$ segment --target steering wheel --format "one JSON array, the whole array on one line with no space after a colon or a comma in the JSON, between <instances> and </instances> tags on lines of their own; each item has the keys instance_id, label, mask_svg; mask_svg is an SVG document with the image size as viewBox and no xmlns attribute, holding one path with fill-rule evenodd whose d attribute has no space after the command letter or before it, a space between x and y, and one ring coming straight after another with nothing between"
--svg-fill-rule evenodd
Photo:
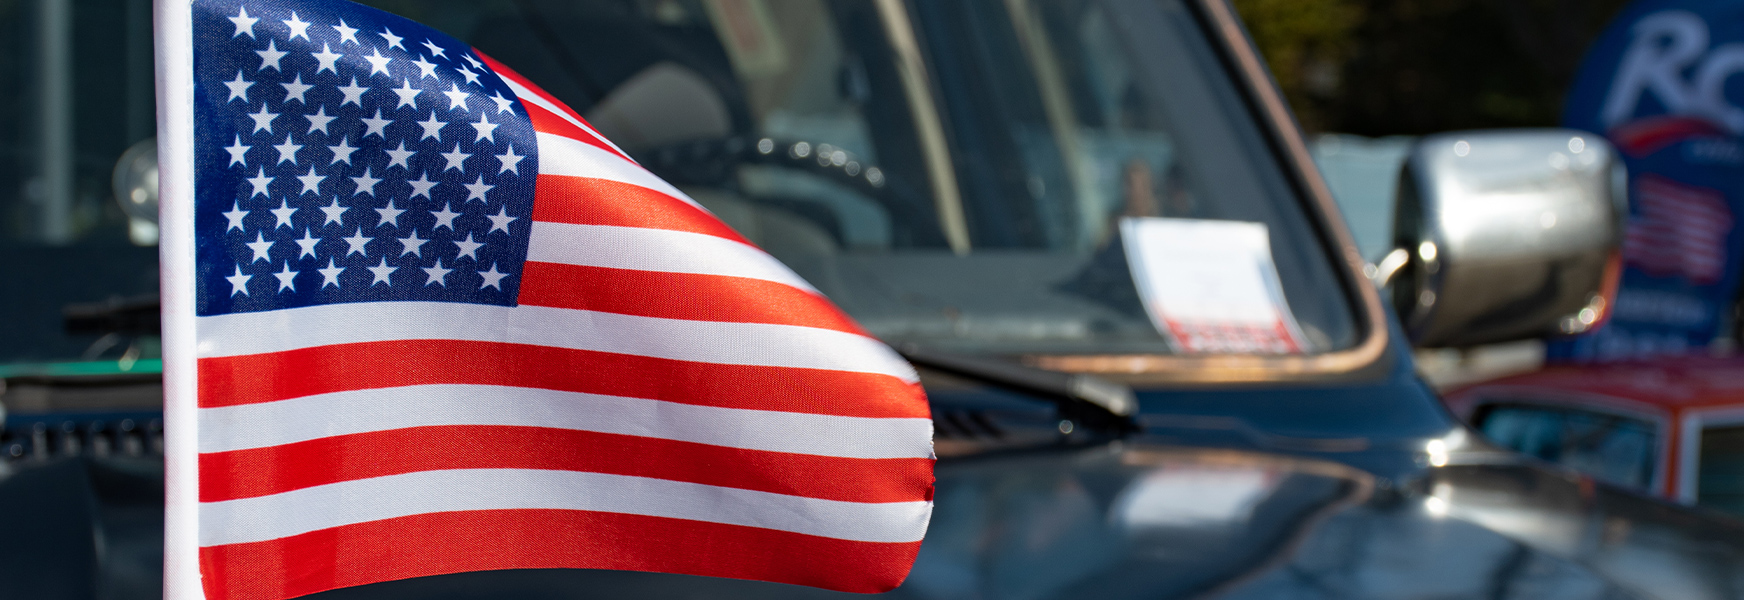
<instances>
[{"instance_id":1,"label":"steering wheel","mask_svg":"<svg viewBox=\"0 0 1744 600\"><path fill-rule=\"evenodd\" d=\"M802 171L854 190L874 200L889 212L894 227L892 233L902 238L903 245L926 246L945 246L946 242L935 213L926 196L899 182L888 179L881 168L865 163L847 151L829 144L761 137L732 136L674 143L636 154L636 158L644 167L674 184L732 187L736 166L748 164L772 166Z\"/></svg>"}]
</instances>

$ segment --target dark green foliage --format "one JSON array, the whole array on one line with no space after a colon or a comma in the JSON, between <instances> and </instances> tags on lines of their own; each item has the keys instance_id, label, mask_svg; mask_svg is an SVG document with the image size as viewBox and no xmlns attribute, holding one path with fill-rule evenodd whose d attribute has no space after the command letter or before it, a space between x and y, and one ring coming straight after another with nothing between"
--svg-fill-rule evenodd
<instances>
[{"instance_id":1,"label":"dark green foliage","mask_svg":"<svg viewBox=\"0 0 1744 600\"><path fill-rule=\"evenodd\" d=\"M1627 0L1234 0L1304 126L1311 131L1335 131L1371 135L1419 134L1458 129L1554 125L1559 121L1564 94L1588 46Z\"/></svg>"}]
</instances>

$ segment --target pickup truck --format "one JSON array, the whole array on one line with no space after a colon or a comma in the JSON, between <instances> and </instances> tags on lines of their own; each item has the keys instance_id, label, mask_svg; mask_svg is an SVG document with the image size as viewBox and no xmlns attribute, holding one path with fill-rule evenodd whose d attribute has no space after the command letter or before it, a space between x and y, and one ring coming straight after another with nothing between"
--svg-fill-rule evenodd
<instances>
[{"instance_id":1,"label":"pickup truck","mask_svg":"<svg viewBox=\"0 0 1744 600\"><path fill-rule=\"evenodd\" d=\"M1617 487L1483 442L1413 373L1411 343L1483 342L1579 332L1603 320L1618 225L1614 156L1602 140L1567 131L1481 132L1428 138L1413 152L1397 251L1368 274L1290 114L1232 8L1222 0L531 0L517 2L367 1L457 36L543 85L640 161L785 263L917 366L932 405L938 461L934 517L912 572L892 598L1720 598L1744 595L1744 525ZM27 598L154 598L160 593L162 549L161 393L155 319L154 186L149 156L151 63L135 54L150 35L144 1L123 7L40 2L32 31L1 29L23 70L0 70L9 89L27 90L30 134L0 128L11 190L3 220L0 309L4 473L0 475L0 596ZM322 592L318 598L837 597L835 593L779 584L618 571L521 570L435 576ZM1216 291L1225 278L1145 280L1160 272L1206 273L1165 254L1147 257L1176 270L1135 267L1143 226L1204 224L1263 235L1202 246L1245 248L1281 329L1235 332L1175 322L1182 290ZM303 52L303 41L262 35L261 50ZM1388 280L1394 297L1384 300L1370 279ZM274 19L271 7L246 3L251 14Z\"/></svg>"}]
</instances>

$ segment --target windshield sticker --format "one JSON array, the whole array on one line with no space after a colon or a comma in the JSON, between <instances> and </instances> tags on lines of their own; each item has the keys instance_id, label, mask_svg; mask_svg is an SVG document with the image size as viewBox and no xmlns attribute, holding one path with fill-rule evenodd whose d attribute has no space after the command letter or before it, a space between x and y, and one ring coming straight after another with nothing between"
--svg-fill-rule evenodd
<instances>
[{"instance_id":1,"label":"windshield sticker","mask_svg":"<svg viewBox=\"0 0 1744 600\"><path fill-rule=\"evenodd\" d=\"M1268 231L1265 223L1144 217L1121 219L1120 232L1133 279L1148 316L1159 331L1168 337L1178 352L1190 354L1298 354L1304 351L1303 335L1286 302L1270 250Z\"/></svg>"}]
</instances>

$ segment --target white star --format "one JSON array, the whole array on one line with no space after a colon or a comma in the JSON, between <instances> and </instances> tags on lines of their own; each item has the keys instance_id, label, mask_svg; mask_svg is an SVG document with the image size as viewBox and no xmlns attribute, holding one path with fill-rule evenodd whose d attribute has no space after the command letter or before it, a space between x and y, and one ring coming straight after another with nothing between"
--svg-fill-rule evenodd
<instances>
[{"instance_id":1,"label":"white star","mask_svg":"<svg viewBox=\"0 0 1744 600\"><path fill-rule=\"evenodd\" d=\"M440 130L445 124L434 117L433 112L427 121L416 122L424 129L420 140L434 138L439 139L439 134Z\"/></svg>"},{"instance_id":2,"label":"white star","mask_svg":"<svg viewBox=\"0 0 1744 600\"><path fill-rule=\"evenodd\" d=\"M269 39L269 48L265 50L255 51L262 59L261 67L257 70L264 70L268 68L276 70L280 70L280 60L288 53L276 50L276 41Z\"/></svg>"},{"instance_id":3,"label":"white star","mask_svg":"<svg viewBox=\"0 0 1744 600\"><path fill-rule=\"evenodd\" d=\"M451 81L451 91L440 92L449 99L450 105L449 110L462 109L466 109L466 101L469 95L468 93L459 89L457 84Z\"/></svg>"},{"instance_id":4,"label":"white star","mask_svg":"<svg viewBox=\"0 0 1744 600\"><path fill-rule=\"evenodd\" d=\"M348 209L347 207L337 206L335 201L330 200L327 206L319 207L325 215L325 219L323 226L331 224L342 224L342 216Z\"/></svg>"},{"instance_id":5,"label":"white star","mask_svg":"<svg viewBox=\"0 0 1744 600\"><path fill-rule=\"evenodd\" d=\"M408 180L407 183L413 187L413 193L408 197L415 198L422 196L429 198L429 190L440 182L428 180L427 173L421 175L419 180Z\"/></svg>"},{"instance_id":6,"label":"white star","mask_svg":"<svg viewBox=\"0 0 1744 600\"><path fill-rule=\"evenodd\" d=\"M279 153L279 158L277 164L281 164L285 162L291 162L295 167L296 163L295 155L303 146L292 143L290 134L288 132L284 143L271 146Z\"/></svg>"},{"instance_id":7,"label":"white star","mask_svg":"<svg viewBox=\"0 0 1744 600\"><path fill-rule=\"evenodd\" d=\"M361 121L367 125L367 130L363 137L367 138L370 135L376 135L385 139L385 126L391 123L391 120L381 118L381 109L378 107L374 118L361 119Z\"/></svg>"},{"instance_id":8,"label":"white star","mask_svg":"<svg viewBox=\"0 0 1744 600\"><path fill-rule=\"evenodd\" d=\"M374 279L370 285L372 286L378 283L392 285L388 278L397 267L385 265L385 255L378 260L378 265L366 268L373 273Z\"/></svg>"},{"instance_id":9,"label":"white star","mask_svg":"<svg viewBox=\"0 0 1744 600\"><path fill-rule=\"evenodd\" d=\"M501 291L500 281L509 274L498 272L496 266L493 264L488 272L484 271L478 272L483 278L480 289L489 288L496 288Z\"/></svg>"},{"instance_id":10,"label":"white star","mask_svg":"<svg viewBox=\"0 0 1744 600\"><path fill-rule=\"evenodd\" d=\"M473 69L482 71L485 70L485 64L473 57L471 53L466 53L461 55L461 58L469 63Z\"/></svg>"},{"instance_id":11,"label":"white star","mask_svg":"<svg viewBox=\"0 0 1744 600\"><path fill-rule=\"evenodd\" d=\"M226 102L233 101L239 99L243 100L247 103L247 93L253 82L249 81L244 78L241 70L238 70L237 78L233 81L223 82L229 89L229 97Z\"/></svg>"},{"instance_id":12,"label":"white star","mask_svg":"<svg viewBox=\"0 0 1744 600\"><path fill-rule=\"evenodd\" d=\"M457 142L452 151L440 154L447 160L447 166L444 172L449 169L458 170L464 173L463 161L470 158L471 154L459 151Z\"/></svg>"},{"instance_id":13,"label":"white star","mask_svg":"<svg viewBox=\"0 0 1744 600\"><path fill-rule=\"evenodd\" d=\"M446 227L452 231L454 230L452 223L455 218L461 214L450 210L448 205L444 204L441 211L434 211L433 216L437 219L432 231Z\"/></svg>"},{"instance_id":14,"label":"white star","mask_svg":"<svg viewBox=\"0 0 1744 600\"><path fill-rule=\"evenodd\" d=\"M274 162L274 167L285 162L290 162L291 166L296 166L296 150L302 150L300 143L291 143L291 134L284 134L284 143L278 143L272 146L279 154L279 162Z\"/></svg>"},{"instance_id":15,"label":"white star","mask_svg":"<svg viewBox=\"0 0 1744 600\"><path fill-rule=\"evenodd\" d=\"M425 60L421 55L417 60L413 61L415 65L419 68L420 72L418 80L427 77L440 79L435 73L436 64Z\"/></svg>"},{"instance_id":16,"label":"white star","mask_svg":"<svg viewBox=\"0 0 1744 600\"><path fill-rule=\"evenodd\" d=\"M470 124L475 130L475 143L481 140L489 139L494 145L494 130L499 124L490 123L485 115L481 115L479 122Z\"/></svg>"},{"instance_id":17,"label":"white star","mask_svg":"<svg viewBox=\"0 0 1744 600\"><path fill-rule=\"evenodd\" d=\"M404 150L404 142L403 139L398 148L384 151L390 156L390 163L386 166L391 167L397 165L409 169L407 162L408 158L416 152L414 150Z\"/></svg>"},{"instance_id":18,"label":"white star","mask_svg":"<svg viewBox=\"0 0 1744 600\"><path fill-rule=\"evenodd\" d=\"M423 268L426 272L428 276L428 281L426 285L439 285L446 287L444 280L447 274L455 269L446 268L440 258L436 266Z\"/></svg>"},{"instance_id":19,"label":"white star","mask_svg":"<svg viewBox=\"0 0 1744 600\"><path fill-rule=\"evenodd\" d=\"M246 296L248 295L246 284L252 276L241 274L240 265L236 267L233 275L225 277L229 282L233 289L232 297L238 294Z\"/></svg>"},{"instance_id":20,"label":"white star","mask_svg":"<svg viewBox=\"0 0 1744 600\"><path fill-rule=\"evenodd\" d=\"M488 202L485 198L485 193L494 188L494 185L482 184L482 175L477 175L473 183L464 185L469 191L468 201L475 199Z\"/></svg>"},{"instance_id":21,"label":"white star","mask_svg":"<svg viewBox=\"0 0 1744 600\"><path fill-rule=\"evenodd\" d=\"M290 261L287 261L281 271L272 274L279 280L279 292L294 288L293 280L298 273L290 270Z\"/></svg>"},{"instance_id":22,"label":"white star","mask_svg":"<svg viewBox=\"0 0 1744 600\"><path fill-rule=\"evenodd\" d=\"M245 155L252 147L241 144L240 139L240 135L238 134L233 145L225 148L231 154L231 161L229 166L240 164L246 165Z\"/></svg>"},{"instance_id":23,"label":"white star","mask_svg":"<svg viewBox=\"0 0 1744 600\"><path fill-rule=\"evenodd\" d=\"M416 106L415 98L423 91L410 85L410 81L408 78L400 88L393 88L391 91L398 95L399 99L396 109L408 106Z\"/></svg>"},{"instance_id":24,"label":"white star","mask_svg":"<svg viewBox=\"0 0 1744 600\"><path fill-rule=\"evenodd\" d=\"M472 241L472 234L468 233L466 239L453 242L460 248L456 258L465 257L470 258L477 262L476 251L486 244Z\"/></svg>"},{"instance_id":25,"label":"white star","mask_svg":"<svg viewBox=\"0 0 1744 600\"><path fill-rule=\"evenodd\" d=\"M444 49L427 39L422 45L429 49L433 58L436 57L445 57L445 53Z\"/></svg>"},{"instance_id":26,"label":"white star","mask_svg":"<svg viewBox=\"0 0 1744 600\"><path fill-rule=\"evenodd\" d=\"M392 58L379 55L379 49L372 50L372 55L363 57L367 61L371 64L371 75L378 73L392 77L387 67Z\"/></svg>"},{"instance_id":27,"label":"white star","mask_svg":"<svg viewBox=\"0 0 1744 600\"><path fill-rule=\"evenodd\" d=\"M255 128L251 133L257 133L262 130L271 132L271 123L279 114L268 112L264 104L258 113L248 113L248 116L254 120L255 124Z\"/></svg>"},{"instance_id":28,"label":"white star","mask_svg":"<svg viewBox=\"0 0 1744 600\"><path fill-rule=\"evenodd\" d=\"M457 70L465 80L469 84L479 85L479 74L474 72L470 69L462 68Z\"/></svg>"},{"instance_id":29,"label":"white star","mask_svg":"<svg viewBox=\"0 0 1744 600\"><path fill-rule=\"evenodd\" d=\"M312 193L319 195L318 186L324 178L324 176L313 173L313 165L305 174L297 177L303 186L298 195Z\"/></svg>"},{"instance_id":30,"label":"white star","mask_svg":"<svg viewBox=\"0 0 1744 600\"><path fill-rule=\"evenodd\" d=\"M323 42L323 52L313 53L319 62L317 74L323 71L331 71L337 74L335 61L343 55L332 52L329 48L327 43Z\"/></svg>"},{"instance_id":31,"label":"white star","mask_svg":"<svg viewBox=\"0 0 1744 600\"><path fill-rule=\"evenodd\" d=\"M300 247L300 251L299 258L306 256L311 258L316 256L315 247L323 240L311 236L311 232L305 229L305 233L302 238L294 240Z\"/></svg>"},{"instance_id":32,"label":"white star","mask_svg":"<svg viewBox=\"0 0 1744 600\"><path fill-rule=\"evenodd\" d=\"M384 27L384 31L380 34L387 42L390 47L398 48L402 50L407 49L401 44L402 37L394 35L391 30Z\"/></svg>"},{"instance_id":33,"label":"white star","mask_svg":"<svg viewBox=\"0 0 1744 600\"><path fill-rule=\"evenodd\" d=\"M238 230L246 230L243 224L243 220L250 212L242 210L241 211L238 200L233 206L233 210L222 213L228 219L228 226L226 232L233 229Z\"/></svg>"},{"instance_id":34,"label":"white star","mask_svg":"<svg viewBox=\"0 0 1744 600\"><path fill-rule=\"evenodd\" d=\"M513 108L514 100L508 97L500 96L497 92L493 91L491 95L490 99L497 104L499 114L504 112L513 113Z\"/></svg>"},{"instance_id":35,"label":"white star","mask_svg":"<svg viewBox=\"0 0 1744 600\"><path fill-rule=\"evenodd\" d=\"M502 164L500 172L513 172L518 176L518 163L527 157L513 153L512 144L509 144L506 154L498 156Z\"/></svg>"},{"instance_id":36,"label":"white star","mask_svg":"<svg viewBox=\"0 0 1744 600\"><path fill-rule=\"evenodd\" d=\"M297 102L306 104L304 97L305 93L314 86L307 84L303 84L300 80L300 72L293 82L285 83L280 84L286 92L285 103L295 99Z\"/></svg>"},{"instance_id":37,"label":"white star","mask_svg":"<svg viewBox=\"0 0 1744 600\"><path fill-rule=\"evenodd\" d=\"M422 247L430 241L419 237L415 229L414 229L407 238L402 240L403 249L402 256L408 254L414 255L421 258Z\"/></svg>"},{"instance_id":38,"label":"white star","mask_svg":"<svg viewBox=\"0 0 1744 600\"><path fill-rule=\"evenodd\" d=\"M397 219L400 215L407 211L397 208L397 202L390 203L390 207L374 209L380 214L380 219L378 223L378 227L392 224L393 226L398 227Z\"/></svg>"},{"instance_id":39,"label":"white star","mask_svg":"<svg viewBox=\"0 0 1744 600\"><path fill-rule=\"evenodd\" d=\"M288 227L292 226L291 218L298 209L289 207L286 201L281 200L281 206L275 209L269 211L275 216L276 223L273 229L280 227Z\"/></svg>"},{"instance_id":40,"label":"white star","mask_svg":"<svg viewBox=\"0 0 1744 600\"><path fill-rule=\"evenodd\" d=\"M313 115L304 115L310 121L309 132L319 131L324 135L328 134L327 128L329 123L337 117L324 115L324 106L318 108L318 112Z\"/></svg>"},{"instance_id":41,"label":"white star","mask_svg":"<svg viewBox=\"0 0 1744 600\"><path fill-rule=\"evenodd\" d=\"M264 196L268 196L268 186L271 181L271 178L264 176L262 169L257 166L257 176L247 179L253 187L253 192L249 197L251 198L256 195Z\"/></svg>"},{"instance_id":42,"label":"white star","mask_svg":"<svg viewBox=\"0 0 1744 600\"><path fill-rule=\"evenodd\" d=\"M374 195L374 187L382 180L372 176L369 167L366 167L366 173L364 176L352 177L357 189L353 194L367 194Z\"/></svg>"},{"instance_id":43,"label":"white star","mask_svg":"<svg viewBox=\"0 0 1744 600\"><path fill-rule=\"evenodd\" d=\"M321 275L323 279L323 283L321 287L324 288L328 286L339 287L338 278L345 268L341 267L335 267L333 258L330 257L328 266L317 270Z\"/></svg>"},{"instance_id":44,"label":"white star","mask_svg":"<svg viewBox=\"0 0 1744 600\"><path fill-rule=\"evenodd\" d=\"M354 44L360 45L355 36L357 29L349 27L342 19L340 24L336 26L331 26L340 34L340 42L343 43L348 41Z\"/></svg>"},{"instance_id":45,"label":"white star","mask_svg":"<svg viewBox=\"0 0 1744 600\"><path fill-rule=\"evenodd\" d=\"M495 215L486 215L492 222L492 228L486 233L498 231L499 229L508 234L508 225L519 218L506 215L506 206L499 208L499 212Z\"/></svg>"},{"instance_id":46,"label":"white star","mask_svg":"<svg viewBox=\"0 0 1744 600\"><path fill-rule=\"evenodd\" d=\"M269 251L274 242L264 240L262 232L257 232L257 241L244 244L254 252L254 257L250 262L266 261L270 262Z\"/></svg>"},{"instance_id":47,"label":"white star","mask_svg":"<svg viewBox=\"0 0 1744 600\"><path fill-rule=\"evenodd\" d=\"M293 10L290 20L281 21L286 25L290 32L288 40L293 40L300 36L307 41L312 41L308 36L306 31L310 24L299 19Z\"/></svg>"},{"instance_id":48,"label":"white star","mask_svg":"<svg viewBox=\"0 0 1744 600\"><path fill-rule=\"evenodd\" d=\"M256 23L260 19L249 17L244 6L236 17L227 18L232 21L235 27L235 32L232 39L247 34L250 38L255 38L253 29Z\"/></svg>"},{"instance_id":49,"label":"white star","mask_svg":"<svg viewBox=\"0 0 1744 600\"><path fill-rule=\"evenodd\" d=\"M367 256L365 246L372 238L361 235L361 227L353 236L341 238L348 243L349 247L346 257L352 254L361 254Z\"/></svg>"},{"instance_id":50,"label":"white star","mask_svg":"<svg viewBox=\"0 0 1744 600\"><path fill-rule=\"evenodd\" d=\"M351 79L351 84L346 86L338 86L338 88L344 95L341 106L348 104L355 104L361 107L361 96L368 88L357 85L355 76Z\"/></svg>"},{"instance_id":51,"label":"white star","mask_svg":"<svg viewBox=\"0 0 1744 600\"><path fill-rule=\"evenodd\" d=\"M333 162L344 162L349 166L351 155L359 148L351 146L346 138L342 137L338 143L328 147L334 154Z\"/></svg>"}]
</instances>

